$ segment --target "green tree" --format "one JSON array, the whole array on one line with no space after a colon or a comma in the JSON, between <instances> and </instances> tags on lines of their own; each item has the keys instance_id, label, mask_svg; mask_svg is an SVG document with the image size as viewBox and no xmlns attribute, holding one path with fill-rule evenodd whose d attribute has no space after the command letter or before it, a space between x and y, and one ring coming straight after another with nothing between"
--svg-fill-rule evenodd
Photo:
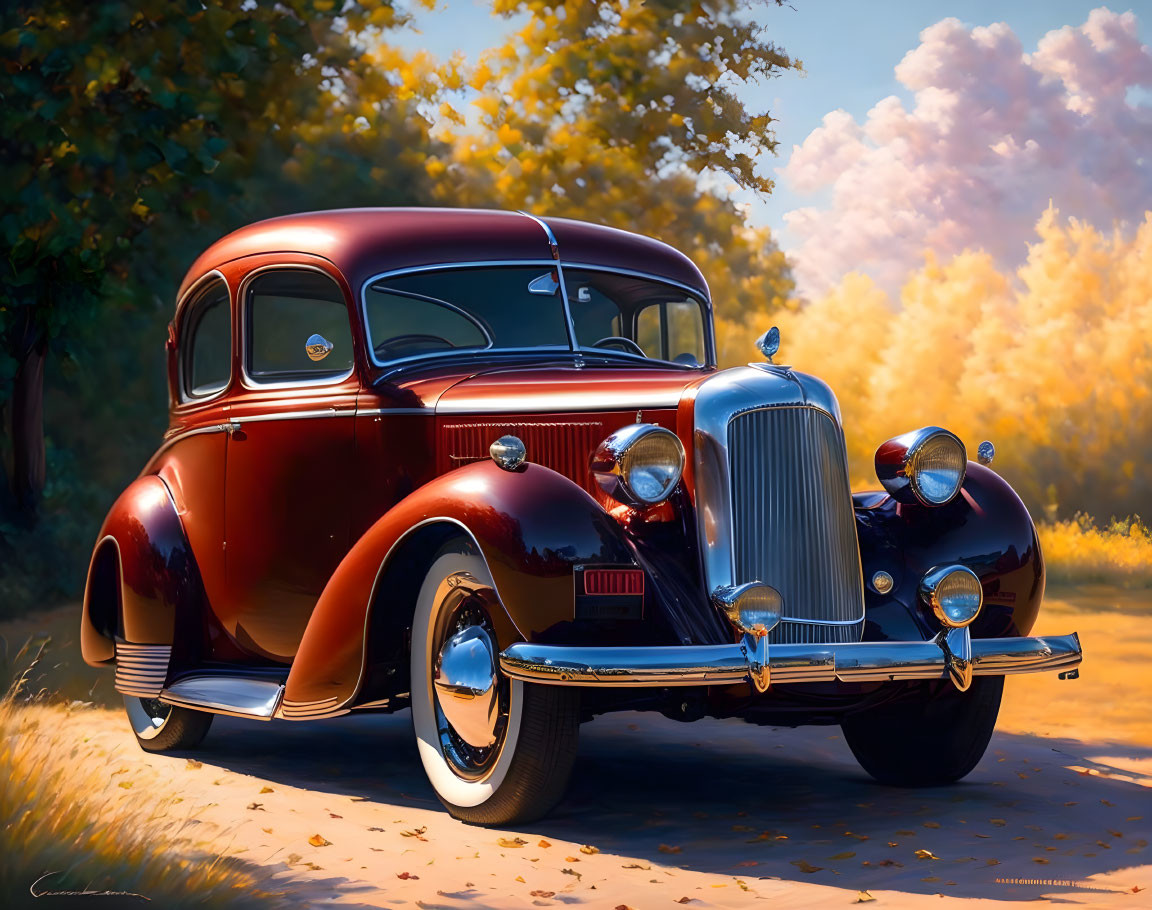
<instances>
[{"instance_id":1,"label":"green tree","mask_svg":"<svg viewBox=\"0 0 1152 910\"><path fill-rule=\"evenodd\" d=\"M154 269L163 265L166 295L174 288L173 263L187 264L206 240L250 218L369 197L365 187L389 184L375 194L381 203L418 199L423 168L403 155L407 149L432 147L417 107L436 86L407 71L391 72L379 65L384 32L406 21L389 3L288 0L273 3L213 2L47 0L6 5L0 15L0 171L0 238L5 252L0 274L0 392L11 440L11 507L26 525L34 523L45 482L43 393L46 365L53 354L68 355L84 324L114 325L114 313L155 293ZM370 34L378 46L368 54L355 37Z\"/></svg>"}]
</instances>

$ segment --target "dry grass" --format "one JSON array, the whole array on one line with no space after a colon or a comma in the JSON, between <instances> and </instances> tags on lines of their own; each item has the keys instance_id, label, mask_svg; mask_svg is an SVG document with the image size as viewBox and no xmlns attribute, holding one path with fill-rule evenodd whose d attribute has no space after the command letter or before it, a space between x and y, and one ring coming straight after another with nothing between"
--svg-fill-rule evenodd
<instances>
[{"instance_id":1,"label":"dry grass","mask_svg":"<svg viewBox=\"0 0 1152 910\"><path fill-rule=\"evenodd\" d=\"M1045 559L1048 577L1051 582L1069 584L1104 583L1129 588L1152 588L1152 530L1137 517L1113 521L1102 530L1088 515L1078 514L1074 520L1040 524L1038 530Z\"/></svg>"},{"instance_id":2,"label":"dry grass","mask_svg":"<svg viewBox=\"0 0 1152 910\"><path fill-rule=\"evenodd\" d=\"M178 805L180 798L165 797L142 785L134 790L132 774L119 772L124 762L93 743L75 741L57 733L62 711L89 710L25 700L18 684L0 702L0 852L0 903L11 908L40 906L28 889L44 873L55 873L40 884L38 891L115 891L147 896L154 906L169 908L251 907L282 903L284 896L272 890L269 871L224 855L218 844L203 841L194 834L199 824L192 809ZM122 906L146 903L124 897Z\"/></svg>"}]
</instances>

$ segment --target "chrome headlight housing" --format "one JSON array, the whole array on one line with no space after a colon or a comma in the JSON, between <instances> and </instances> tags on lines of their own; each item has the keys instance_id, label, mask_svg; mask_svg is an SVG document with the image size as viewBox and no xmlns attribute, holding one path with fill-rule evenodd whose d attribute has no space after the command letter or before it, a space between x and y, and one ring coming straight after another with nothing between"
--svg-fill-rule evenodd
<instances>
[{"instance_id":1,"label":"chrome headlight housing","mask_svg":"<svg viewBox=\"0 0 1152 910\"><path fill-rule=\"evenodd\" d=\"M658 504L668 498L679 481L684 467L685 454L683 445L674 433L657 425L640 423L627 426L609 436L601 443L592 457L591 468L601 488L615 499L628 505L643 506Z\"/></svg>"},{"instance_id":2,"label":"chrome headlight housing","mask_svg":"<svg viewBox=\"0 0 1152 910\"><path fill-rule=\"evenodd\" d=\"M899 502L918 502L926 506L939 506L947 504L958 494L965 478L967 459L964 444L954 434L940 427L926 427L889 440L877 449L875 459L877 477L891 496Z\"/></svg>"},{"instance_id":3,"label":"chrome headlight housing","mask_svg":"<svg viewBox=\"0 0 1152 910\"><path fill-rule=\"evenodd\" d=\"M960 565L948 565L932 569L923 576L919 586L919 594L943 626L950 628L961 628L970 624L977 616L982 606L983 590L979 577L968 567Z\"/></svg>"}]
</instances>

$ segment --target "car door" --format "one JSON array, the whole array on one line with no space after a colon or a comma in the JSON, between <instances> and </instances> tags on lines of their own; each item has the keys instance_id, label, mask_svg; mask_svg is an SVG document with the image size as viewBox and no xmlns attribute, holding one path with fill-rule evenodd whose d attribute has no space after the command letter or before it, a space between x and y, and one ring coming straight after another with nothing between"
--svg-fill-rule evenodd
<instances>
[{"instance_id":1,"label":"car door","mask_svg":"<svg viewBox=\"0 0 1152 910\"><path fill-rule=\"evenodd\" d=\"M331 276L317 268L275 266L248 275L240 290L239 315L243 388L231 401L227 447L224 556L228 591L219 616L227 632L252 656L273 663L290 663L321 591L348 549L354 454L354 416L358 382L354 365L348 304L341 288Z\"/></svg>"}]
</instances>

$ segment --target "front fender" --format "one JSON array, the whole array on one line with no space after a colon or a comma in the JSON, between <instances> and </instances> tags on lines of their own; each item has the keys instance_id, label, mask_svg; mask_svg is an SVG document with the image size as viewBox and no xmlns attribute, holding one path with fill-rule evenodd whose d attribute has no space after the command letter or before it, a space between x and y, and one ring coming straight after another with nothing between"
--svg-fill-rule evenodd
<instances>
[{"instance_id":1,"label":"front fender","mask_svg":"<svg viewBox=\"0 0 1152 910\"><path fill-rule=\"evenodd\" d=\"M527 463L511 473L484 459L443 475L414 491L380 518L351 549L327 583L307 626L284 691L286 713L311 714L310 706L324 705L324 713L338 711L360 690L366 663L367 631L373 609L411 613L412 603L388 603L389 590L377 590L409 536L436 524L455 525L475 541L488 565L507 616L507 623L496 622L502 648L516 640L533 641L553 625L572 620L574 613L573 566L583 563L630 563L634 561L619 526L587 492L566 477L541 465Z\"/></svg>"},{"instance_id":2,"label":"front fender","mask_svg":"<svg viewBox=\"0 0 1152 910\"><path fill-rule=\"evenodd\" d=\"M919 602L917 586L924 573L936 566L957 562L970 568L980 577L984 592L984 608L970 628L973 637L1012 637L1030 634L1045 590L1044 565L1036 530L1027 509L1006 481L988 467L969 462L961 493L948 505L933 509L917 504L900 504L880 494L857 497L856 514L866 592L865 640L907 640L913 632L926 639L939 631L935 621ZM878 569L891 573L896 584L889 595L880 595L871 587L871 578Z\"/></svg>"},{"instance_id":3,"label":"front fender","mask_svg":"<svg viewBox=\"0 0 1152 910\"><path fill-rule=\"evenodd\" d=\"M173 645L178 608L196 603L202 591L196 564L174 503L166 485L157 475L146 475L135 480L114 503L101 528L90 564L85 591L81 630L82 655L87 663L98 666L114 659L116 639L136 644Z\"/></svg>"}]
</instances>

